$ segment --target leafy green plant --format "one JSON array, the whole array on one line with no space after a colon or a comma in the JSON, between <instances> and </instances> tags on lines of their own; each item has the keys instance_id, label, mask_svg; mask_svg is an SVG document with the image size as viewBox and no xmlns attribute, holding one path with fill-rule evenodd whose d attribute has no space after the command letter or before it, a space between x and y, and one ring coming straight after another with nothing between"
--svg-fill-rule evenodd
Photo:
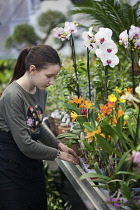
<instances>
[{"instance_id":1,"label":"leafy green plant","mask_svg":"<svg viewBox=\"0 0 140 210\"><path fill-rule=\"evenodd\" d=\"M44 161L44 171L46 187L47 197L48 206L48 210L70 210L71 208L72 207L67 204L69 203L64 203L61 198L59 190L60 190L57 185L55 180L59 178L58 173L58 171L50 171L46 163Z\"/></svg>"},{"instance_id":2,"label":"leafy green plant","mask_svg":"<svg viewBox=\"0 0 140 210\"><path fill-rule=\"evenodd\" d=\"M139 8L140 4L139 0L135 5L132 6L128 3L126 3L120 0L105 0L97 1L89 0L83 1L85 0L81 0L74 3L74 9L70 12L71 16L73 14L86 14L88 19L93 20L93 22L96 26L105 27L112 29L113 33L113 37L115 41L118 41L118 37L121 32L126 29L129 30L129 29L131 25L140 26L140 17Z\"/></svg>"}]
</instances>

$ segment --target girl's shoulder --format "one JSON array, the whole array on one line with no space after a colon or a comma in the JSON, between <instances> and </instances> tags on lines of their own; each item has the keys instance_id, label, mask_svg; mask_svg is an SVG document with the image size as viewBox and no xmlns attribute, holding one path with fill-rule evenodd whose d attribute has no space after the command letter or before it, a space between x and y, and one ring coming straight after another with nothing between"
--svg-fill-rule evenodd
<instances>
[{"instance_id":1,"label":"girl's shoulder","mask_svg":"<svg viewBox=\"0 0 140 210\"><path fill-rule=\"evenodd\" d=\"M13 82L7 86L3 92L2 96L9 95L13 94L14 96L16 92L19 92L19 89L15 81Z\"/></svg>"}]
</instances>

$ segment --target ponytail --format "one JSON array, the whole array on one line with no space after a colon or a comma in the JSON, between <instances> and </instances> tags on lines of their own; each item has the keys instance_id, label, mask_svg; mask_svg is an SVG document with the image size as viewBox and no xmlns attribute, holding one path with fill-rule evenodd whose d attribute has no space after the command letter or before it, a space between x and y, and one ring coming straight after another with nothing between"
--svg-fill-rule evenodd
<instances>
[{"instance_id":1,"label":"ponytail","mask_svg":"<svg viewBox=\"0 0 140 210\"><path fill-rule=\"evenodd\" d=\"M25 64L25 60L30 50L30 48L26 48L22 50L21 53L20 53L15 66L14 71L12 78L10 82L11 83L15 80L16 80L23 76L26 71Z\"/></svg>"}]
</instances>

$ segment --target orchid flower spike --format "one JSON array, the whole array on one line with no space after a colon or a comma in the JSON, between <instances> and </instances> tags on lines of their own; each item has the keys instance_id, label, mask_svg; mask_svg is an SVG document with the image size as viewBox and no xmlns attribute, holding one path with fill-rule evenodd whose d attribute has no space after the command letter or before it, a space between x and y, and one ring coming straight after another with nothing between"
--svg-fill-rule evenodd
<instances>
[{"instance_id":1,"label":"orchid flower spike","mask_svg":"<svg viewBox=\"0 0 140 210\"><path fill-rule=\"evenodd\" d=\"M127 30L123 31L119 36L119 42L121 45L122 43L125 48L129 47L128 46L128 37Z\"/></svg>"}]
</instances>

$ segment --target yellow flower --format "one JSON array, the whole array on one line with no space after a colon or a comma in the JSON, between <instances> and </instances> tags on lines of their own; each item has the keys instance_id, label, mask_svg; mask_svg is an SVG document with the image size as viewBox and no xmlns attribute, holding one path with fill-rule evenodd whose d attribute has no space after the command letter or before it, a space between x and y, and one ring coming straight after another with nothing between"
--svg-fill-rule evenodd
<instances>
[{"instance_id":1,"label":"yellow flower","mask_svg":"<svg viewBox=\"0 0 140 210\"><path fill-rule=\"evenodd\" d=\"M78 98L72 97L72 100L70 100L70 103L73 103L80 104L83 100L81 96Z\"/></svg>"},{"instance_id":2,"label":"yellow flower","mask_svg":"<svg viewBox=\"0 0 140 210\"><path fill-rule=\"evenodd\" d=\"M125 103L126 101L127 100L121 98L119 99L121 103Z\"/></svg>"},{"instance_id":3,"label":"yellow flower","mask_svg":"<svg viewBox=\"0 0 140 210\"><path fill-rule=\"evenodd\" d=\"M84 137L87 138L89 143L93 141L93 138L95 138L95 134L100 134L101 133L101 129L99 125L97 128L97 130L96 130L92 132L91 132L86 129L83 131L85 131L87 135Z\"/></svg>"},{"instance_id":4,"label":"yellow flower","mask_svg":"<svg viewBox=\"0 0 140 210\"><path fill-rule=\"evenodd\" d=\"M72 122L74 122L77 118L78 116L76 112L72 111L70 114L71 118L72 118Z\"/></svg>"},{"instance_id":5,"label":"yellow flower","mask_svg":"<svg viewBox=\"0 0 140 210\"><path fill-rule=\"evenodd\" d=\"M117 86L114 90L119 93L123 92L119 89L118 88Z\"/></svg>"},{"instance_id":6,"label":"yellow flower","mask_svg":"<svg viewBox=\"0 0 140 210\"><path fill-rule=\"evenodd\" d=\"M108 96L108 100L111 102L116 102L117 100L116 96L113 94L112 94Z\"/></svg>"},{"instance_id":7,"label":"yellow flower","mask_svg":"<svg viewBox=\"0 0 140 210\"><path fill-rule=\"evenodd\" d=\"M91 100L85 100L84 104L85 102L85 107L88 109L92 109L94 107L91 107L95 104L89 101Z\"/></svg>"},{"instance_id":8,"label":"yellow flower","mask_svg":"<svg viewBox=\"0 0 140 210\"><path fill-rule=\"evenodd\" d=\"M91 132L88 132L86 136L84 137L87 138L89 143L91 143L93 141L93 137Z\"/></svg>"}]
</instances>

